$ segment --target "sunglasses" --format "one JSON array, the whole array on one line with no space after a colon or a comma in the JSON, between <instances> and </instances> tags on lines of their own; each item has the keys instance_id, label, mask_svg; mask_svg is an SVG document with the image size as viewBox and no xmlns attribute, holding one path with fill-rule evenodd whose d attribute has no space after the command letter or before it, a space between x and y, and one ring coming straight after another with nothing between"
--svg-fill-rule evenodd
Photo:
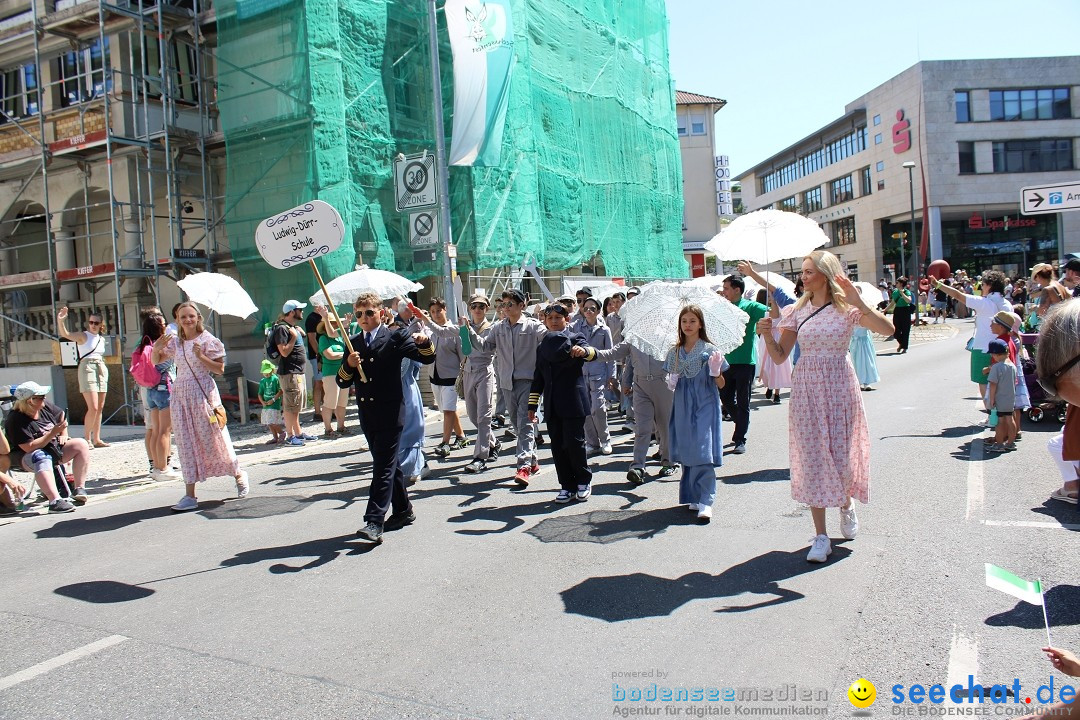
<instances>
[{"instance_id":1,"label":"sunglasses","mask_svg":"<svg viewBox=\"0 0 1080 720\"><path fill-rule=\"evenodd\" d=\"M86 322L89 325L101 325L103 321L96 321L90 320Z\"/></svg>"},{"instance_id":2,"label":"sunglasses","mask_svg":"<svg viewBox=\"0 0 1080 720\"><path fill-rule=\"evenodd\" d=\"M354 314L356 318L367 317L372 317L376 315L377 311L371 308L363 310L357 310Z\"/></svg>"},{"instance_id":3,"label":"sunglasses","mask_svg":"<svg viewBox=\"0 0 1080 720\"><path fill-rule=\"evenodd\" d=\"M584 312L590 312L594 313L599 312L599 309L595 307L590 306L586 306L582 308Z\"/></svg>"},{"instance_id":4,"label":"sunglasses","mask_svg":"<svg viewBox=\"0 0 1080 720\"><path fill-rule=\"evenodd\" d=\"M486 309L487 305L483 303L474 303L470 305L471 310L472 309Z\"/></svg>"},{"instance_id":5,"label":"sunglasses","mask_svg":"<svg viewBox=\"0 0 1080 720\"><path fill-rule=\"evenodd\" d=\"M1045 377L1038 377L1037 382L1049 395L1056 397L1058 394L1056 384L1061 377L1080 362L1080 355L1078 355L1070 360L1055 372Z\"/></svg>"}]
</instances>

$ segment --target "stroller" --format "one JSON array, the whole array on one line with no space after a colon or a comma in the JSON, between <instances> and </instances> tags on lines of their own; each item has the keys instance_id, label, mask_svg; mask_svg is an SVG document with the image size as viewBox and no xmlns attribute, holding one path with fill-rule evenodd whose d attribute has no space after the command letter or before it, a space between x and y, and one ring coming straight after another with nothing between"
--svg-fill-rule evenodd
<instances>
[{"instance_id":1,"label":"stroller","mask_svg":"<svg viewBox=\"0 0 1080 720\"><path fill-rule=\"evenodd\" d=\"M1026 410L1026 417L1033 423L1040 423L1048 416L1056 419L1059 424L1064 424L1067 406L1064 401L1048 395L1038 382L1034 358L1038 333L1022 333L1020 337L1023 344L1028 350L1029 357L1021 361L1025 382L1031 401L1031 407Z\"/></svg>"}]
</instances>

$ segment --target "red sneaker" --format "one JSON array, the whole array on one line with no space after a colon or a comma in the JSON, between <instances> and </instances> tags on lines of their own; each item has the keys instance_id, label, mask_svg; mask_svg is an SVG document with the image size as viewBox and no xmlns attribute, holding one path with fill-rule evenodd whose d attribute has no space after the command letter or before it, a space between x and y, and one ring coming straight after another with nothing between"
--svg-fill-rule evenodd
<instances>
[{"instance_id":1,"label":"red sneaker","mask_svg":"<svg viewBox=\"0 0 1080 720\"><path fill-rule=\"evenodd\" d=\"M538 463L534 462L532 466L531 465L530 474L533 475L538 474L540 471L540 467Z\"/></svg>"},{"instance_id":2,"label":"red sneaker","mask_svg":"<svg viewBox=\"0 0 1080 720\"><path fill-rule=\"evenodd\" d=\"M517 471L514 477L515 484L523 488L528 486L531 472L529 467L520 467Z\"/></svg>"}]
</instances>

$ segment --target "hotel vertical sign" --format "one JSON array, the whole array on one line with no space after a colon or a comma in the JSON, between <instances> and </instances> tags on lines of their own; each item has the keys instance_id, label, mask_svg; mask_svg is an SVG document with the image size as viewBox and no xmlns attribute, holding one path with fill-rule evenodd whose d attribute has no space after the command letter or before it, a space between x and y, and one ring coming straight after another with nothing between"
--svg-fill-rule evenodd
<instances>
[{"instance_id":1,"label":"hotel vertical sign","mask_svg":"<svg viewBox=\"0 0 1080 720\"><path fill-rule=\"evenodd\" d=\"M714 156L716 190L717 216L733 215L733 206L731 188L729 161L729 156L725 155Z\"/></svg>"}]
</instances>

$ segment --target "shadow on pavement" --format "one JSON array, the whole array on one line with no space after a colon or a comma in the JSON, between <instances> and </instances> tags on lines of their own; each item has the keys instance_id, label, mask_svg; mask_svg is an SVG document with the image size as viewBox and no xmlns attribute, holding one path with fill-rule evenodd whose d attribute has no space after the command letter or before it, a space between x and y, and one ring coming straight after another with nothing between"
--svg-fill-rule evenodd
<instances>
[{"instance_id":1,"label":"shadow on pavement","mask_svg":"<svg viewBox=\"0 0 1080 720\"><path fill-rule=\"evenodd\" d=\"M282 515L296 512L304 508L307 502L305 498L298 496L257 496L247 498L242 501L223 503L213 507L204 508L200 507L197 513L209 519L255 519Z\"/></svg>"},{"instance_id":2,"label":"shadow on pavement","mask_svg":"<svg viewBox=\"0 0 1080 720\"><path fill-rule=\"evenodd\" d=\"M937 437L950 438L959 438L972 436L984 429L981 425L973 424L969 425L944 428L935 433L913 434L902 434L881 436L881 440L887 439L904 438L933 438Z\"/></svg>"},{"instance_id":3,"label":"shadow on pavement","mask_svg":"<svg viewBox=\"0 0 1080 720\"><path fill-rule=\"evenodd\" d=\"M144 598L154 594L155 590L121 582L105 580L82 582L56 588L53 592L59 595L86 602L98 604L105 604L127 602Z\"/></svg>"},{"instance_id":4,"label":"shadow on pavement","mask_svg":"<svg viewBox=\"0 0 1080 720\"><path fill-rule=\"evenodd\" d=\"M75 518L58 522L50 527L36 531L35 535L39 538L71 538L116 530L144 521L177 515L167 506L162 506L97 518ZM200 513L223 505L223 500L200 502Z\"/></svg>"},{"instance_id":5,"label":"shadow on pavement","mask_svg":"<svg viewBox=\"0 0 1080 720\"><path fill-rule=\"evenodd\" d=\"M1046 613L1051 626L1076 625L1080 624L1080 587L1073 585L1057 585L1045 591L1044 598ZM1045 625L1042 608L1020 600L1011 611L990 616L984 621L986 625L997 627L1014 627L1026 629L1043 629Z\"/></svg>"},{"instance_id":6,"label":"shadow on pavement","mask_svg":"<svg viewBox=\"0 0 1080 720\"><path fill-rule=\"evenodd\" d=\"M647 539L665 531L671 525L696 525L696 516L680 506L674 509L666 508L645 511L623 510L601 510L574 515L549 517L525 532L544 542L590 542L604 544L632 538Z\"/></svg>"},{"instance_id":7,"label":"shadow on pavement","mask_svg":"<svg viewBox=\"0 0 1080 720\"><path fill-rule=\"evenodd\" d=\"M231 567L254 564L272 560L286 560L304 558L313 558L310 562L299 565L291 565L281 562L270 566L269 571L274 574L294 573L322 566L336 559L342 555L363 555L374 549L377 545L361 542L352 534L330 538L317 539L294 544L243 551L221 562L221 567Z\"/></svg>"},{"instance_id":8,"label":"shadow on pavement","mask_svg":"<svg viewBox=\"0 0 1080 720\"><path fill-rule=\"evenodd\" d=\"M780 468L776 469L765 469L752 472L719 477L721 483L726 485L747 484L754 482L767 482L786 481L790 480L790 470L787 468Z\"/></svg>"},{"instance_id":9,"label":"shadow on pavement","mask_svg":"<svg viewBox=\"0 0 1080 720\"><path fill-rule=\"evenodd\" d=\"M848 557L852 552L841 544L834 544L831 560L823 565L807 563L805 548L792 552L770 551L727 569L717 575L700 572L691 573L675 578L666 578L640 573L626 575L590 578L560 593L564 603L565 612L595 618L609 622L668 616L689 601L737 596L745 593L776 596L771 599L749 605L722 607L715 612L743 612L802 599L803 594L779 586L781 581L829 566Z\"/></svg>"},{"instance_id":10,"label":"shadow on pavement","mask_svg":"<svg viewBox=\"0 0 1080 720\"><path fill-rule=\"evenodd\" d=\"M1033 512L1046 516L1064 525L1072 525L1076 526L1080 521L1080 508L1076 505L1048 499L1041 506L1031 508ZM1075 531L1076 528L1067 528Z\"/></svg>"}]
</instances>

